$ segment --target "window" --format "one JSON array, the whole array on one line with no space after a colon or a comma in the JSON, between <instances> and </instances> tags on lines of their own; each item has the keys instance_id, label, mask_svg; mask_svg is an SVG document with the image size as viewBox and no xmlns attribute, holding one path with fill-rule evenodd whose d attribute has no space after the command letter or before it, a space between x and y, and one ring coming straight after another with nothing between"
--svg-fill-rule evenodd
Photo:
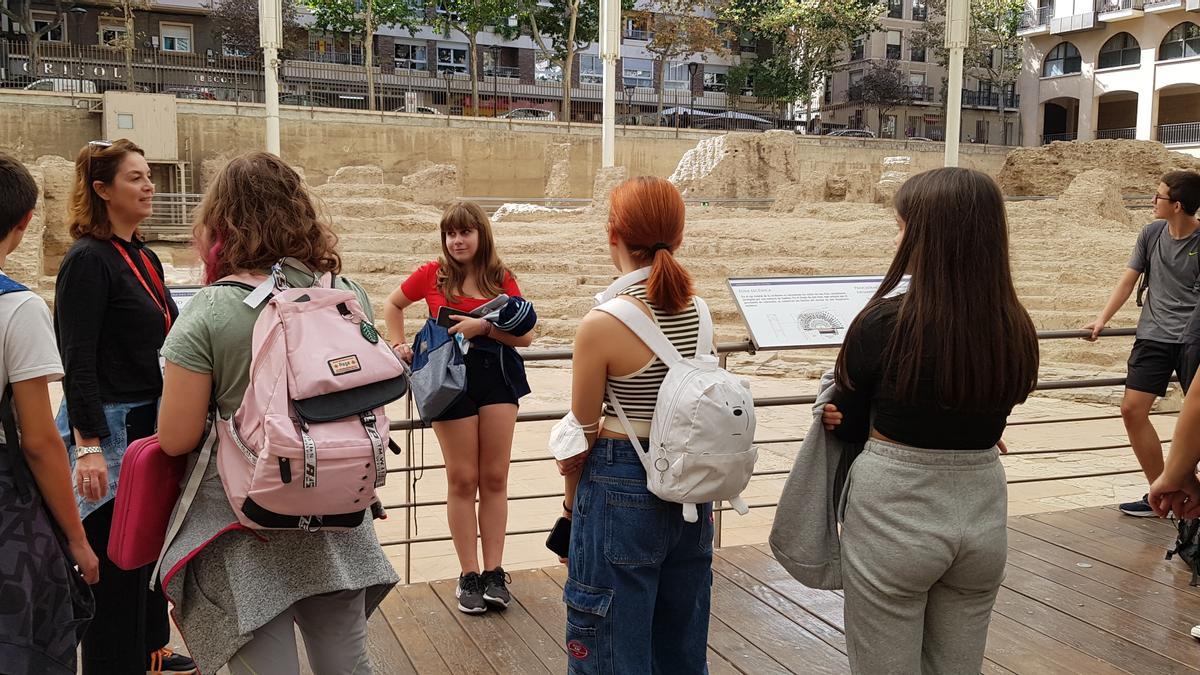
<instances>
[{"instance_id":1,"label":"window","mask_svg":"<svg viewBox=\"0 0 1200 675\"><path fill-rule=\"evenodd\" d=\"M534 65L535 77L535 81L540 82L562 82L563 76L562 66L553 63L548 59L542 58L536 60Z\"/></svg>"},{"instance_id":2,"label":"window","mask_svg":"<svg viewBox=\"0 0 1200 675\"><path fill-rule=\"evenodd\" d=\"M851 71L849 75L849 82L851 86L855 86L860 82L864 75L864 71L860 70Z\"/></svg>"},{"instance_id":3,"label":"window","mask_svg":"<svg viewBox=\"0 0 1200 675\"><path fill-rule=\"evenodd\" d=\"M1200 26L1190 22L1184 22L1171 29L1161 43L1159 53L1159 60L1170 60L1200 56Z\"/></svg>"},{"instance_id":4,"label":"window","mask_svg":"<svg viewBox=\"0 0 1200 675\"><path fill-rule=\"evenodd\" d=\"M973 140L976 143L988 144L989 128L989 121L984 119L980 119L976 121L976 127L975 136Z\"/></svg>"},{"instance_id":5,"label":"window","mask_svg":"<svg viewBox=\"0 0 1200 675\"><path fill-rule=\"evenodd\" d=\"M859 36L853 40L851 48L851 55L850 60L853 61L861 60L864 58L865 44L865 36Z\"/></svg>"},{"instance_id":6,"label":"window","mask_svg":"<svg viewBox=\"0 0 1200 675\"><path fill-rule=\"evenodd\" d=\"M727 83L727 68L720 66L715 66L705 65L703 75L703 87L705 91L718 92L725 92Z\"/></svg>"},{"instance_id":7,"label":"window","mask_svg":"<svg viewBox=\"0 0 1200 675\"><path fill-rule=\"evenodd\" d=\"M910 60L914 62L926 62L926 49L923 45L912 44L910 47Z\"/></svg>"},{"instance_id":8,"label":"window","mask_svg":"<svg viewBox=\"0 0 1200 675\"><path fill-rule=\"evenodd\" d=\"M624 86L631 87L653 88L653 62L648 59L626 58L622 60L623 78Z\"/></svg>"},{"instance_id":9,"label":"window","mask_svg":"<svg viewBox=\"0 0 1200 675\"><path fill-rule=\"evenodd\" d=\"M1130 65L1140 64L1140 45L1133 36L1128 33L1119 33L1108 40L1101 48L1099 54L1099 69L1111 68Z\"/></svg>"},{"instance_id":10,"label":"window","mask_svg":"<svg viewBox=\"0 0 1200 675\"><path fill-rule=\"evenodd\" d=\"M890 18L901 19L903 18L903 0L888 0L888 12L887 16Z\"/></svg>"},{"instance_id":11,"label":"window","mask_svg":"<svg viewBox=\"0 0 1200 675\"><path fill-rule=\"evenodd\" d=\"M744 34L739 37L739 49L741 53L755 53L757 50L757 41L755 37L749 34Z\"/></svg>"},{"instance_id":12,"label":"window","mask_svg":"<svg viewBox=\"0 0 1200 675\"><path fill-rule=\"evenodd\" d=\"M437 72L467 73L469 69L468 52L465 47L450 47L438 46L437 51Z\"/></svg>"},{"instance_id":13,"label":"window","mask_svg":"<svg viewBox=\"0 0 1200 675\"><path fill-rule=\"evenodd\" d=\"M1047 56L1043 65L1042 73L1043 77L1049 77L1079 73L1081 69L1081 57L1076 47L1068 42L1063 42L1054 47Z\"/></svg>"},{"instance_id":14,"label":"window","mask_svg":"<svg viewBox=\"0 0 1200 675\"><path fill-rule=\"evenodd\" d=\"M886 48L885 57L890 60L896 60L900 59L901 53L901 31L890 30L886 32Z\"/></svg>"},{"instance_id":15,"label":"window","mask_svg":"<svg viewBox=\"0 0 1200 675\"><path fill-rule=\"evenodd\" d=\"M168 24L164 23L160 24L161 40L161 48L163 51L178 52L192 52L192 29L191 25L183 24Z\"/></svg>"},{"instance_id":16,"label":"window","mask_svg":"<svg viewBox=\"0 0 1200 675\"><path fill-rule=\"evenodd\" d=\"M831 77L826 77L824 84L823 100L825 104L831 104L833 96L833 82Z\"/></svg>"},{"instance_id":17,"label":"window","mask_svg":"<svg viewBox=\"0 0 1200 675\"><path fill-rule=\"evenodd\" d=\"M910 97L916 101L922 101L927 99L926 91L926 73L910 73L908 87Z\"/></svg>"},{"instance_id":18,"label":"window","mask_svg":"<svg viewBox=\"0 0 1200 675\"><path fill-rule=\"evenodd\" d=\"M603 76L603 61L599 56L591 55L582 55L580 58L580 80L581 84L602 84Z\"/></svg>"},{"instance_id":19,"label":"window","mask_svg":"<svg viewBox=\"0 0 1200 675\"><path fill-rule=\"evenodd\" d=\"M642 13L636 14L627 14L625 18L625 24L623 34L626 39L649 41L652 36L649 26L649 15Z\"/></svg>"},{"instance_id":20,"label":"window","mask_svg":"<svg viewBox=\"0 0 1200 675\"><path fill-rule=\"evenodd\" d=\"M427 46L423 45L401 44L395 44L395 68L399 69L414 70L428 70L427 50Z\"/></svg>"},{"instance_id":21,"label":"window","mask_svg":"<svg viewBox=\"0 0 1200 675\"><path fill-rule=\"evenodd\" d=\"M691 83L689 79L688 66L688 62L667 62L664 73L664 89L691 89Z\"/></svg>"},{"instance_id":22,"label":"window","mask_svg":"<svg viewBox=\"0 0 1200 675\"><path fill-rule=\"evenodd\" d=\"M44 35L42 39L49 42L64 42L64 29L68 20L67 15L64 14L60 23L53 29ZM41 12L33 12L35 31L39 31L54 23L55 19L55 15L51 13Z\"/></svg>"},{"instance_id":23,"label":"window","mask_svg":"<svg viewBox=\"0 0 1200 675\"><path fill-rule=\"evenodd\" d=\"M106 20L102 19L99 28L99 33L98 37L100 45L114 47L122 45L124 38L127 33L124 23L111 20Z\"/></svg>"},{"instance_id":24,"label":"window","mask_svg":"<svg viewBox=\"0 0 1200 675\"><path fill-rule=\"evenodd\" d=\"M917 21L926 21L928 14L926 3L926 0L913 0L912 7L912 20Z\"/></svg>"}]
</instances>

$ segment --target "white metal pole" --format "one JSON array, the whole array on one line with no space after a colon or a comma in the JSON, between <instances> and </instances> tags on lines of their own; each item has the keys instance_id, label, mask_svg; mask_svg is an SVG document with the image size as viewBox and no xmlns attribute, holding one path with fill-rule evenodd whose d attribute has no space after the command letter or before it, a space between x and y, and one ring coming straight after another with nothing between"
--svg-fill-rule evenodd
<instances>
[{"instance_id":1,"label":"white metal pole","mask_svg":"<svg viewBox=\"0 0 1200 675\"><path fill-rule=\"evenodd\" d=\"M599 0L600 32L600 53L603 64L602 145L602 167L611 167L615 165L615 120L616 98L616 62L619 57L620 47L621 0Z\"/></svg>"},{"instance_id":2,"label":"white metal pole","mask_svg":"<svg viewBox=\"0 0 1200 675\"><path fill-rule=\"evenodd\" d=\"M949 66L947 92L947 106L944 165L950 167L959 165L959 142L961 134L961 123L964 50L967 46L970 16L969 0L950 0L946 3L945 34L945 45L949 51Z\"/></svg>"},{"instance_id":3,"label":"white metal pole","mask_svg":"<svg viewBox=\"0 0 1200 675\"><path fill-rule=\"evenodd\" d=\"M282 35L281 0L259 0L260 41L263 49L265 92L266 124L266 150L274 155L280 156L279 88L278 77L278 50L281 45Z\"/></svg>"}]
</instances>

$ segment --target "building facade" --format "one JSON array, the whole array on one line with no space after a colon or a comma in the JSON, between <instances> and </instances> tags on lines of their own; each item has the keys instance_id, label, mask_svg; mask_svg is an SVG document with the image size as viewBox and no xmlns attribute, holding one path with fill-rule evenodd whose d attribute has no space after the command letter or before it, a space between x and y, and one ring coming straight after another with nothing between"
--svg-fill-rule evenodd
<instances>
[{"instance_id":1,"label":"building facade","mask_svg":"<svg viewBox=\"0 0 1200 675\"><path fill-rule=\"evenodd\" d=\"M21 30L6 19L0 21L0 66L5 86L22 86L39 78L89 80L93 84L75 84L85 92L126 86L127 71L133 71L136 88L145 91L172 91L194 97L255 102L262 98L261 61L249 46L221 44L214 34L209 0L164 0L135 12L135 59L122 64L123 50L112 47L126 31L120 12L108 4L89 5L86 0L41 42L41 62L34 70ZM477 102L480 116L500 115L517 108L547 109L562 118L562 80L570 78L573 121L600 122L602 63L594 43L577 53L570 74L548 61L528 35L509 40L493 29L486 29L477 37L477 53L472 54L465 36L424 25L413 31L382 26L373 38L376 108L389 111L434 111L445 114L470 114L474 109L470 76L472 58L478 62ZM735 111L724 128L774 128L780 121L769 116L780 107L753 96L750 83L739 92L726 91L726 75L733 66L756 58L760 46L748 40L729 39L722 53L708 53L660 64L646 48L654 34L655 16L651 10L626 12L618 71L618 115L624 123L655 124L660 91L665 111L680 114L663 117L668 125L682 116L689 125L708 114ZM311 29L312 17L301 13L299 38L288 43L280 73L283 103L367 109L363 40ZM41 25L55 20L52 3L34 12Z\"/></svg>"},{"instance_id":2,"label":"building facade","mask_svg":"<svg viewBox=\"0 0 1200 675\"><path fill-rule=\"evenodd\" d=\"M1024 144L1032 145L1057 140L1123 138L1160 141L1171 148L1200 155L1200 0L1035 0L1022 17L1021 32L1026 38L1023 75L1021 79L1022 116L1031 122L1024 129Z\"/></svg>"},{"instance_id":3,"label":"building facade","mask_svg":"<svg viewBox=\"0 0 1200 675\"><path fill-rule=\"evenodd\" d=\"M826 129L865 129L882 138L926 138L939 141L945 139L946 70L917 37L923 30L930 15L925 0L889 0L879 31L859 38L846 55L843 66L826 80L820 99L821 126ZM963 78L961 142L1017 145L1020 139L1021 119L1018 113L1019 97L1014 83L999 85L990 81L985 71L968 70ZM860 82L873 65L892 61L907 78L907 101L886 111L864 104ZM991 58L1005 58L997 51Z\"/></svg>"}]
</instances>

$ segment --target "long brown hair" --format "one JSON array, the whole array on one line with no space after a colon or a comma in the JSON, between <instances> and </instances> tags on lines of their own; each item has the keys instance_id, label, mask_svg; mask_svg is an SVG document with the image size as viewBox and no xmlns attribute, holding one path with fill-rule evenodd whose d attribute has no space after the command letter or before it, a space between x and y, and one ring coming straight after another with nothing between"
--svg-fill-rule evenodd
<instances>
[{"instance_id":1,"label":"long brown hair","mask_svg":"<svg viewBox=\"0 0 1200 675\"><path fill-rule=\"evenodd\" d=\"M674 253L682 243L685 218L685 207L678 189L670 182L659 177L643 176L624 181L612 192L608 230L619 238L638 262L650 262L651 268L646 290L649 301L667 314L678 313L686 307L694 292L691 276L674 257Z\"/></svg>"},{"instance_id":2,"label":"long brown hair","mask_svg":"<svg viewBox=\"0 0 1200 675\"><path fill-rule=\"evenodd\" d=\"M98 239L106 240L112 237L112 227L106 202L96 191L93 184L96 180L106 184L112 184L119 168L128 153L136 153L144 156L144 151L129 139L119 139L111 142L99 141L90 142L81 149L75 161L75 176L68 213L70 234L75 240L88 235Z\"/></svg>"},{"instance_id":3,"label":"long brown hair","mask_svg":"<svg viewBox=\"0 0 1200 675\"><path fill-rule=\"evenodd\" d=\"M295 257L317 273L341 271L341 260L336 250L337 240L326 219L319 215L315 204L298 173L276 156L265 152L253 152L236 157L222 169L205 195L194 216L193 237L205 266L205 280L207 284L233 273L265 270L284 257Z\"/></svg>"},{"instance_id":4,"label":"long brown hair","mask_svg":"<svg viewBox=\"0 0 1200 675\"><path fill-rule=\"evenodd\" d=\"M503 286L506 276L512 274L501 261L496 250L491 224L485 212L476 203L460 200L452 203L444 210L440 223L442 256L439 260L440 270L438 278L438 289L452 304L465 294L463 288L467 275L467 268L452 257L446 243L447 234L454 232L476 230L478 234L478 243L473 265L475 281L480 293L486 297L494 297L503 292Z\"/></svg>"},{"instance_id":5,"label":"long brown hair","mask_svg":"<svg viewBox=\"0 0 1200 675\"><path fill-rule=\"evenodd\" d=\"M1011 273L1006 213L1000 188L988 175L973 170L947 167L924 172L907 180L893 199L898 216L905 222L905 231L893 261L874 297L847 330L846 342L861 340L862 319L899 285L905 274L911 275L909 288L900 300L896 326L883 354L882 369L903 401L913 403L923 368L932 367L937 400L941 406L963 410L993 410L1024 401L1036 383L1039 361L1038 340L1032 320L1018 299ZM844 348L838 357L836 372L839 386L854 388L845 371Z\"/></svg>"}]
</instances>

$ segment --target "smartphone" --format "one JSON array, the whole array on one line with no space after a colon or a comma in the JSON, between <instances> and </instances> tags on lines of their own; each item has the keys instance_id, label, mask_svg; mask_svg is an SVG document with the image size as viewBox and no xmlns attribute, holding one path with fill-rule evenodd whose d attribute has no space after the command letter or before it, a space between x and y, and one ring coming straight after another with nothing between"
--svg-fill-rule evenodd
<instances>
[{"instance_id":1,"label":"smartphone","mask_svg":"<svg viewBox=\"0 0 1200 675\"><path fill-rule=\"evenodd\" d=\"M559 517L546 540L546 547L561 558L568 558L571 524L571 520L565 517Z\"/></svg>"},{"instance_id":2,"label":"smartphone","mask_svg":"<svg viewBox=\"0 0 1200 675\"><path fill-rule=\"evenodd\" d=\"M454 326L456 322L451 320L451 316L461 315L462 316L473 316L470 312L453 308L444 305L439 308L438 317L436 323L440 326L448 329Z\"/></svg>"}]
</instances>

